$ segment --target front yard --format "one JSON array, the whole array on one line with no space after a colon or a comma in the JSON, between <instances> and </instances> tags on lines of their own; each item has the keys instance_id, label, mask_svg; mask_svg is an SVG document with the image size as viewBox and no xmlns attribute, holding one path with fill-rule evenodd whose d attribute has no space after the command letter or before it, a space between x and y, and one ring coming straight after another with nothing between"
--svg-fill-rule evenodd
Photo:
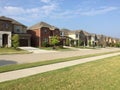
<instances>
[{"instance_id":1,"label":"front yard","mask_svg":"<svg viewBox=\"0 0 120 90\"><path fill-rule=\"evenodd\" d=\"M11 48L0 48L0 55L11 54L22 54L29 53L29 52L24 50Z\"/></svg>"},{"instance_id":2,"label":"front yard","mask_svg":"<svg viewBox=\"0 0 120 90\"><path fill-rule=\"evenodd\" d=\"M62 47L56 46L56 48L54 50L53 47L41 47L40 49L46 50L50 50L61 51L73 51L73 49Z\"/></svg>"},{"instance_id":3,"label":"front yard","mask_svg":"<svg viewBox=\"0 0 120 90\"><path fill-rule=\"evenodd\" d=\"M120 85L119 87L120 81L120 56L114 56L116 57L112 57L96 61L90 62L83 64L66 68L53 71L48 72L41 74L36 75L25 78L20 79L12 81L8 81L3 83L0 83L0 90L120 90Z\"/></svg>"}]
</instances>

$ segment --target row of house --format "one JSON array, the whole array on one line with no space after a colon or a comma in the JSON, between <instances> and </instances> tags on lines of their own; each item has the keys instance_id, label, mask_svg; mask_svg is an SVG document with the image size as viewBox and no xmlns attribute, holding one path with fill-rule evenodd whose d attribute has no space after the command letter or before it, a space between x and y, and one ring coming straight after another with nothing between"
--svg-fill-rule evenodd
<instances>
[{"instance_id":1,"label":"row of house","mask_svg":"<svg viewBox=\"0 0 120 90\"><path fill-rule=\"evenodd\" d=\"M87 32L83 30L74 30L62 29L61 32L61 36L64 37L68 37L69 39L69 45L72 46L99 46L103 47L110 46L114 46L115 44L120 42L120 39L118 38L113 38L109 36L101 35L99 35L92 33ZM67 45L66 41L64 39L64 44Z\"/></svg>"},{"instance_id":2,"label":"row of house","mask_svg":"<svg viewBox=\"0 0 120 90\"><path fill-rule=\"evenodd\" d=\"M51 25L44 22L40 22L32 26L27 28L28 27L15 20L11 18L3 16L0 16L0 47L11 47L12 45L12 37L14 34L18 34L19 36L19 40L20 46L29 46L38 47L42 47L44 43L50 43L50 40L52 36L58 36L63 45L76 46L76 45L80 46L80 45L84 46L88 46L93 45L97 46L99 45L104 46L108 45L108 47L111 43L115 43L120 42L119 39L114 38L105 36L103 35L98 35L89 33L83 30L75 30L61 29L60 31L60 29L56 27Z\"/></svg>"},{"instance_id":3,"label":"row of house","mask_svg":"<svg viewBox=\"0 0 120 90\"><path fill-rule=\"evenodd\" d=\"M14 34L18 34L19 36L19 40L20 46L27 46L42 47L43 43L45 42L49 43L50 42L50 38L53 36L59 36L60 38L60 32L59 28L56 27L48 24L44 22L41 22L34 25L28 28L23 24L22 24L19 22L11 18L3 16L0 16L0 47L11 47L12 45L12 37Z\"/></svg>"}]
</instances>

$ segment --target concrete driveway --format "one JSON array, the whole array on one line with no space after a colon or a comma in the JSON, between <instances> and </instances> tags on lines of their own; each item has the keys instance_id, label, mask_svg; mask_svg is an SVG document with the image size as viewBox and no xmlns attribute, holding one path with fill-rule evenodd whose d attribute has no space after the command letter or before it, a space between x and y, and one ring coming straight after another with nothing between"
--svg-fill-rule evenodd
<instances>
[{"instance_id":1,"label":"concrete driveway","mask_svg":"<svg viewBox=\"0 0 120 90\"><path fill-rule=\"evenodd\" d=\"M55 52L57 51L49 50L43 50L39 48L31 47L18 47L21 49L25 50L29 52L36 53L48 53Z\"/></svg>"}]
</instances>

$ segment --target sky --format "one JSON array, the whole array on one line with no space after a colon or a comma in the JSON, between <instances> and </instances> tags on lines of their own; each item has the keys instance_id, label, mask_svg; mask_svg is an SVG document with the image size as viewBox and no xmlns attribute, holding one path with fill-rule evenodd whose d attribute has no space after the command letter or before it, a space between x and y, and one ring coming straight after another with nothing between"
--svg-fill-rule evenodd
<instances>
[{"instance_id":1,"label":"sky","mask_svg":"<svg viewBox=\"0 0 120 90\"><path fill-rule=\"evenodd\" d=\"M61 29L62 28L66 28L72 30L81 30L81 29L91 33L102 34L109 36L116 37L120 38L120 0L0 0L0 16L5 16L16 19L18 21L29 27L30 26L42 21L46 22Z\"/></svg>"}]
</instances>

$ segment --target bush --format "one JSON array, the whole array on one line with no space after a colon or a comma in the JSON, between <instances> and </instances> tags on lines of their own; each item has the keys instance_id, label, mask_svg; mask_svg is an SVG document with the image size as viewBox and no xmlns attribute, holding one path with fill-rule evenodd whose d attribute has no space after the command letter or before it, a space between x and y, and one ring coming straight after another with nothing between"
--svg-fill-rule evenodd
<instances>
[{"instance_id":1,"label":"bush","mask_svg":"<svg viewBox=\"0 0 120 90\"><path fill-rule=\"evenodd\" d=\"M12 44L15 49L17 49L18 46L19 48L19 35L18 34L14 34L12 37Z\"/></svg>"},{"instance_id":2,"label":"bush","mask_svg":"<svg viewBox=\"0 0 120 90\"><path fill-rule=\"evenodd\" d=\"M43 42L42 45L44 47L49 47L49 44L47 42Z\"/></svg>"},{"instance_id":3,"label":"bush","mask_svg":"<svg viewBox=\"0 0 120 90\"><path fill-rule=\"evenodd\" d=\"M116 47L120 47L120 43L118 43L117 42Z\"/></svg>"}]
</instances>

